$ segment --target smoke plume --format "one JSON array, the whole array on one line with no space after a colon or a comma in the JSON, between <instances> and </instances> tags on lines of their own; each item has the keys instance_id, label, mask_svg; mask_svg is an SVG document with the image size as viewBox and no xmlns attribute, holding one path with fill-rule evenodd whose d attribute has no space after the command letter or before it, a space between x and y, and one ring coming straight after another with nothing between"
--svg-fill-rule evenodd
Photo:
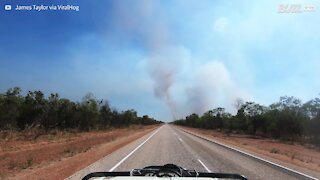
<instances>
[{"instance_id":1,"label":"smoke plume","mask_svg":"<svg viewBox=\"0 0 320 180\"><path fill-rule=\"evenodd\" d=\"M232 105L235 99L240 95L231 79L228 71L224 64L218 61L206 61L206 63L194 63L196 59L191 56L191 52L186 48L180 45L173 37L172 33L164 15L153 7L153 1L139 1L129 5L120 3L116 8L117 12L122 12L118 14L119 29L116 31L124 31L124 35L129 35L125 38L130 38L134 37L134 40L139 39L139 41L144 47L147 52L146 55L148 60L147 67L153 82L153 89L154 95L165 103L170 110L173 120L192 113L196 113L200 114L217 106L227 107Z\"/></svg>"},{"instance_id":2,"label":"smoke plume","mask_svg":"<svg viewBox=\"0 0 320 180\"><path fill-rule=\"evenodd\" d=\"M171 86L175 83L175 76L177 71L175 65L174 53L169 48L172 44L172 38L166 20L162 14L155 9L152 1L146 1L133 2L132 4L125 4L119 3L115 4L116 10L117 21L119 24L119 29L116 31L124 31L124 34L128 34L129 40L133 36L141 42L147 52L147 57L148 61L147 65L150 76L153 82L153 89L155 97L159 98L167 105L171 112L173 119L177 118L176 111L176 106L171 96L170 91Z\"/></svg>"},{"instance_id":3,"label":"smoke plume","mask_svg":"<svg viewBox=\"0 0 320 180\"><path fill-rule=\"evenodd\" d=\"M149 62L150 74L153 81L154 95L158 98L164 101L165 103L169 108L171 112L173 120L174 119L178 118L177 117L176 105L173 99L172 100L170 89L175 82L176 81L176 77L177 69L174 57L176 56L167 48L163 47L160 51L159 49L156 53L150 55L148 59L149 59Z\"/></svg>"}]
</instances>

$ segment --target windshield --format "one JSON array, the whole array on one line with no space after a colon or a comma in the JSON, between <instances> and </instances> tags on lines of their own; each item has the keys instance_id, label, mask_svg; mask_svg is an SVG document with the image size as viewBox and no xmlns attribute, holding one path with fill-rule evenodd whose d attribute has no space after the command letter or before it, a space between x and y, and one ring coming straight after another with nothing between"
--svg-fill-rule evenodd
<instances>
[{"instance_id":1,"label":"windshield","mask_svg":"<svg viewBox=\"0 0 320 180\"><path fill-rule=\"evenodd\" d=\"M0 167L0 179L81 179L94 172L100 172L105 176L104 172L122 173L131 178L150 176L154 178L229 178L234 175L240 178L257 179L320 179L320 172L320 50L320 0L267 0L254 2L245 0L218 1L206 0L106 0L2 0L0 4ZM145 169L151 166L159 169ZM138 169L139 173L131 173Z\"/></svg>"}]
</instances>

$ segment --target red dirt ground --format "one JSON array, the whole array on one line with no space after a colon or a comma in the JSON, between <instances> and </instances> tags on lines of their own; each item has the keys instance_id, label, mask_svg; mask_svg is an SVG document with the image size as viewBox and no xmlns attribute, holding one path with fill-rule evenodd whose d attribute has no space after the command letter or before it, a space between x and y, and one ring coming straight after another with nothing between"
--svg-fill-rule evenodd
<instances>
[{"instance_id":1,"label":"red dirt ground","mask_svg":"<svg viewBox=\"0 0 320 180\"><path fill-rule=\"evenodd\" d=\"M5 138L0 139L0 179L63 179L69 176L101 158L155 129L157 126L138 126L128 128L118 129L102 132L71 133L59 132L53 135L46 135L38 137L36 140L29 140L25 138L21 138L20 134L15 134Z\"/></svg>"}]
</instances>

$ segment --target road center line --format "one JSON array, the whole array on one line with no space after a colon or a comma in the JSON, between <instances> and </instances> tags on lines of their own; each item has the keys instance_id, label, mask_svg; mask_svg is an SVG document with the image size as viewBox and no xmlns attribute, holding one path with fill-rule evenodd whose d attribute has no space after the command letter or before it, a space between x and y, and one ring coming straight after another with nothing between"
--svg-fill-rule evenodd
<instances>
[{"instance_id":1,"label":"road center line","mask_svg":"<svg viewBox=\"0 0 320 180\"><path fill-rule=\"evenodd\" d=\"M203 162L199 159L198 160L201 164L206 170L206 171L210 173L211 172Z\"/></svg>"},{"instance_id":2,"label":"road center line","mask_svg":"<svg viewBox=\"0 0 320 180\"><path fill-rule=\"evenodd\" d=\"M111 172L117 168L119 166L128 158L143 145L157 133L161 128L161 127L157 130L151 135L143 142L132 151L120 161L114 166L108 171Z\"/></svg>"},{"instance_id":3,"label":"road center line","mask_svg":"<svg viewBox=\"0 0 320 180\"><path fill-rule=\"evenodd\" d=\"M184 142L183 141L176 133L175 131L174 134L177 138L178 138L180 142Z\"/></svg>"}]
</instances>

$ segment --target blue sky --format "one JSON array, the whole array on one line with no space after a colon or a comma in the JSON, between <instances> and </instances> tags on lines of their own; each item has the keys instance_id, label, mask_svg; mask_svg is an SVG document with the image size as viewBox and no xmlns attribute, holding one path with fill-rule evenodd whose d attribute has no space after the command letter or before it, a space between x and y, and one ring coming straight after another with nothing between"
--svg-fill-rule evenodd
<instances>
[{"instance_id":1,"label":"blue sky","mask_svg":"<svg viewBox=\"0 0 320 180\"><path fill-rule=\"evenodd\" d=\"M139 1L123 0L117 1L45 0L29 1L5 0L1 3L0 18L0 91L3 92L11 87L20 86L24 91L41 89L46 93L56 92L63 96L79 102L86 93L91 92L99 99L108 99L111 105L120 110L135 108L140 115L147 114L160 120L171 121L173 116L182 117L193 112L201 113L219 106L225 107L229 112L234 112L233 104L237 98L254 101L266 105L277 101L281 95L292 95L306 101L319 95L320 91L320 1L262 1L258 2L246 1L205 1L188 0L170 1L166 0L152 1ZM4 11L4 4L21 5L44 4L71 4L80 6L80 12L65 12ZM302 6L311 5L315 7L314 12L292 13L278 13L279 4L298 4Z\"/></svg>"}]
</instances>

